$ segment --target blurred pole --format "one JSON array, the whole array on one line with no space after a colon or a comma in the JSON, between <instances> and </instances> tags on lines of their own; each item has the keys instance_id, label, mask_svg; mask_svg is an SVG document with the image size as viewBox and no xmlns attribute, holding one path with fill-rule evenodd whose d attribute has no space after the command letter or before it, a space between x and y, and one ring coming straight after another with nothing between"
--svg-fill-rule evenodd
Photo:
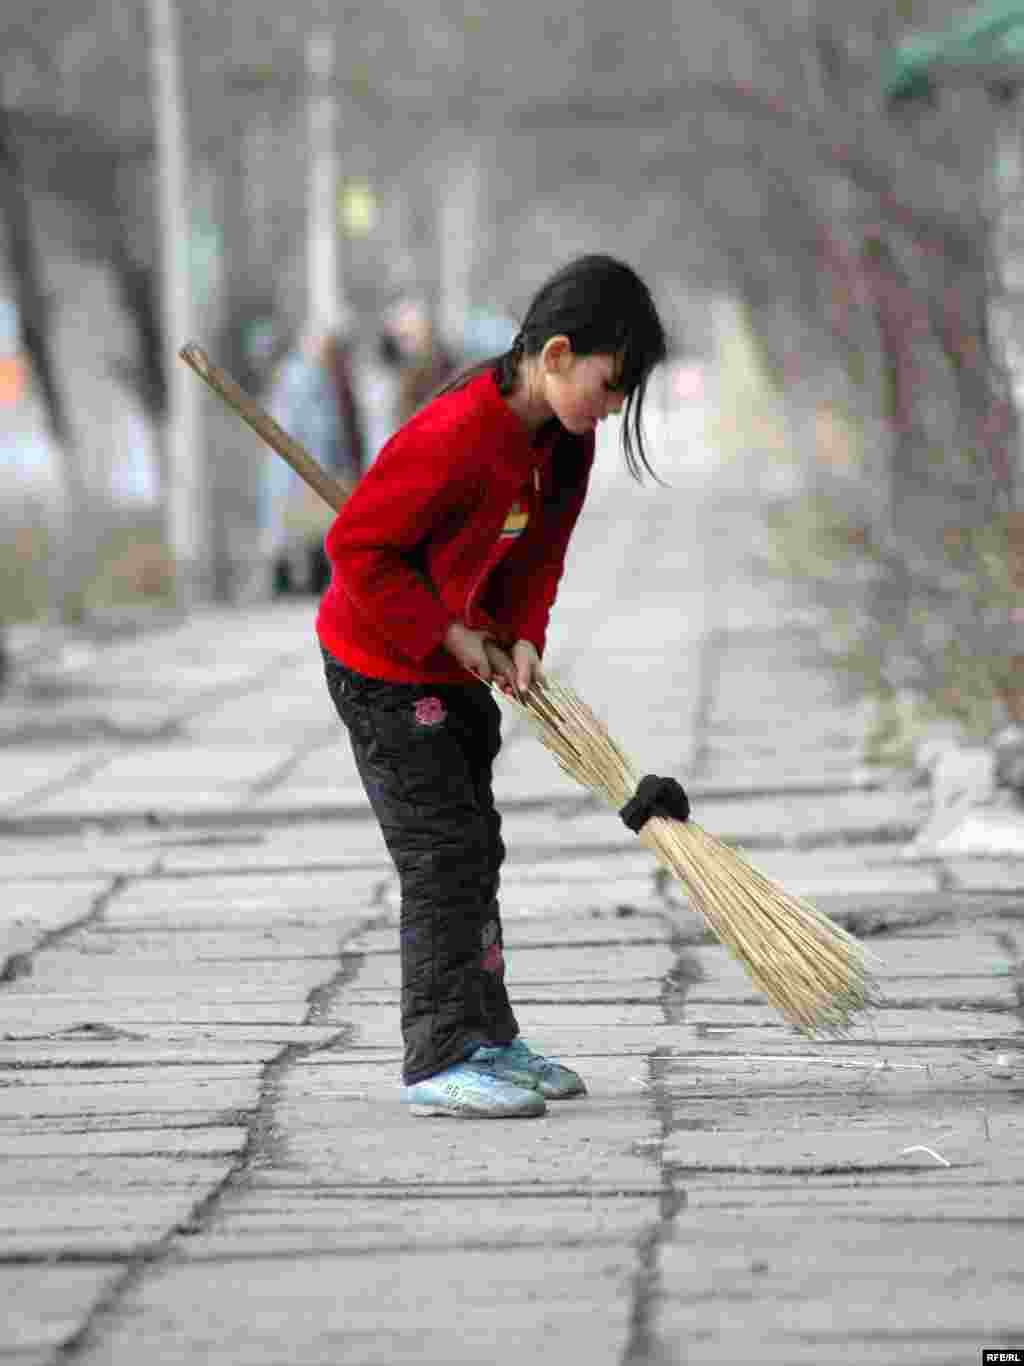
<instances>
[{"instance_id":1,"label":"blurred pole","mask_svg":"<svg viewBox=\"0 0 1024 1366\"><path fill-rule=\"evenodd\" d=\"M309 170L307 212L307 320L310 328L318 332L334 331L338 326L342 308L337 221L338 211L338 168L336 142L337 102L332 86L334 71L334 37L327 29L312 33L307 42Z\"/></svg>"},{"instance_id":2,"label":"blurred pole","mask_svg":"<svg viewBox=\"0 0 1024 1366\"><path fill-rule=\"evenodd\" d=\"M224 257L217 343L223 366L246 386L248 382L243 330L250 304L250 237L245 195L245 120L237 108L237 98L232 103L234 117L227 121L227 134L218 169L221 220L225 244L230 244ZM247 455L244 435L232 419L234 415L221 405L221 410L206 416L207 481L209 544L208 558L210 595L214 602L226 603L232 600L234 573L232 549L231 510L239 501L238 477Z\"/></svg>"},{"instance_id":3,"label":"blurred pole","mask_svg":"<svg viewBox=\"0 0 1024 1366\"><path fill-rule=\"evenodd\" d=\"M167 538L174 563L176 603L186 612L199 597L204 537L202 531L204 504L200 475L199 414L200 386L176 355L181 346L192 339L193 311L190 265L191 224L187 137L173 0L148 0L159 204L160 261L164 351L168 390L168 410L164 435L170 484L164 492Z\"/></svg>"},{"instance_id":4,"label":"blurred pole","mask_svg":"<svg viewBox=\"0 0 1024 1366\"><path fill-rule=\"evenodd\" d=\"M271 222L273 207L268 187L268 149L272 144L273 124L270 114L266 109L258 109L244 126L242 156L243 188L245 199L245 213L251 245L248 255L260 278L272 278L274 262Z\"/></svg>"},{"instance_id":5,"label":"blurred pole","mask_svg":"<svg viewBox=\"0 0 1024 1366\"><path fill-rule=\"evenodd\" d=\"M472 274L476 256L476 245L479 223L482 167L479 147L467 138L457 142L442 183L441 198L438 209L439 265L438 324L442 343L458 362L463 352L471 303Z\"/></svg>"},{"instance_id":6,"label":"blurred pole","mask_svg":"<svg viewBox=\"0 0 1024 1366\"><path fill-rule=\"evenodd\" d=\"M1024 126L1019 101L1015 99L998 109L992 179L992 217L997 248L998 282L993 310L1009 368L1015 404L1020 409L1024 395L1024 162L1021 148ZM1012 464L1011 507L1024 510L1024 451L1018 441Z\"/></svg>"},{"instance_id":7,"label":"blurred pole","mask_svg":"<svg viewBox=\"0 0 1024 1366\"><path fill-rule=\"evenodd\" d=\"M1018 100L1013 99L998 112L993 194L999 258L1001 290L995 310L1010 372L1015 404L1019 411L1024 395L1024 166L1020 149L1024 128ZM1012 502L1007 528L1008 573L1011 592L1007 652L1009 661L1008 678L1002 697L1009 722L1024 726L1024 453L1018 440L1012 472Z\"/></svg>"}]
</instances>

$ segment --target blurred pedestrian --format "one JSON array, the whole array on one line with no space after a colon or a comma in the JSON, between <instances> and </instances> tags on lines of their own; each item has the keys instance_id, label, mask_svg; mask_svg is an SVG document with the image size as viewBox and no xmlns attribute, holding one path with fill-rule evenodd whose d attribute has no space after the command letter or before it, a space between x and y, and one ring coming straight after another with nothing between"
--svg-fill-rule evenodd
<instances>
[{"instance_id":1,"label":"blurred pedestrian","mask_svg":"<svg viewBox=\"0 0 1024 1366\"><path fill-rule=\"evenodd\" d=\"M455 361L439 340L428 310L423 300L410 298L400 301L389 316L389 330L396 343L399 376L396 419L399 426L409 420L455 372Z\"/></svg>"},{"instance_id":2,"label":"blurred pedestrian","mask_svg":"<svg viewBox=\"0 0 1024 1366\"><path fill-rule=\"evenodd\" d=\"M397 340L385 322L380 331L374 345L364 356L359 373L360 389L365 417L366 445L366 466L370 464L395 430L398 423L398 400L400 377L401 355Z\"/></svg>"},{"instance_id":3,"label":"blurred pedestrian","mask_svg":"<svg viewBox=\"0 0 1024 1366\"><path fill-rule=\"evenodd\" d=\"M268 411L285 431L303 445L324 468L350 483L356 482L366 466L366 441L363 416L353 375L354 332L349 328L327 331L311 331L282 359L273 378L268 399ZM319 595L327 585L329 571L322 540L330 522L331 512L285 463L276 457L265 466L265 520L273 569L275 594L301 589Z\"/></svg>"},{"instance_id":4,"label":"blurred pedestrian","mask_svg":"<svg viewBox=\"0 0 1024 1366\"><path fill-rule=\"evenodd\" d=\"M478 678L524 692L539 675L548 622L568 543L586 494L599 421L626 408L621 437L628 466L637 478L648 465L639 424L647 377L667 353L664 332L647 287L629 267L604 255L573 260L540 289L508 351L470 368L398 429L337 516L325 542L334 573L316 621L330 693L350 736L356 763L401 880L401 1017L404 1046L402 1098L415 1114L495 1116L541 1114L546 1101L586 1093L577 1073L532 1051L522 1038L505 988L498 886L504 851L492 790L492 766L500 747L500 709Z\"/></svg>"}]
</instances>

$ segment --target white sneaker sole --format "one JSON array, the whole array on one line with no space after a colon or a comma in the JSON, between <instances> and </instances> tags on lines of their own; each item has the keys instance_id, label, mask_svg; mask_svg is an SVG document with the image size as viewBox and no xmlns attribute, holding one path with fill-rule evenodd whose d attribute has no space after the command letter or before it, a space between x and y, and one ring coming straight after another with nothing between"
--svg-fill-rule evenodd
<instances>
[{"instance_id":1,"label":"white sneaker sole","mask_svg":"<svg viewBox=\"0 0 1024 1366\"><path fill-rule=\"evenodd\" d=\"M466 1119L534 1118L543 1116L546 1107L515 1110L487 1110L458 1107L451 1107L438 1104L423 1104L409 1103L406 1108L411 1115L422 1117L448 1117Z\"/></svg>"}]
</instances>

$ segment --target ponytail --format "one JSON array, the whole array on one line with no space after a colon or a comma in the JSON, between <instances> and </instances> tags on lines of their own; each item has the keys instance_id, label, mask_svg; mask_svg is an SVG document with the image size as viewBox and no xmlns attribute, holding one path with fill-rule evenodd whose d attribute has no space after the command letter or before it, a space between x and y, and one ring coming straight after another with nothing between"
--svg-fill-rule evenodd
<instances>
[{"instance_id":1,"label":"ponytail","mask_svg":"<svg viewBox=\"0 0 1024 1366\"><path fill-rule=\"evenodd\" d=\"M435 398L462 388L475 378L487 372L493 373L499 392L506 397L512 393L517 383L519 366L525 354L525 341L521 332L516 335L510 348L505 352L475 363L463 369L439 388L433 396Z\"/></svg>"}]
</instances>

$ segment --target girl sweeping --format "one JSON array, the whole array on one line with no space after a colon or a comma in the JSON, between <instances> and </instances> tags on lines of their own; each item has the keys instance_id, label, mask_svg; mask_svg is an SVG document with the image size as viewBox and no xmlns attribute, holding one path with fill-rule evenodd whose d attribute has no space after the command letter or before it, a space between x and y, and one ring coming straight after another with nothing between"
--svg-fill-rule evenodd
<instances>
[{"instance_id":1,"label":"girl sweeping","mask_svg":"<svg viewBox=\"0 0 1024 1366\"><path fill-rule=\"evenodd\" d=\"M401 882L401 1017L404 1051L401 1097L413 1114L489 1117L541 1115L551 1100L586 1094L578 1074L536 1053L522 1040L505 986L498 885L505 850L492 794L492 767L500 746L500 709L478 678L525 691L539 674L547 627L569 540L584 501L599 421L625 409L622 436L626 463L635 478L647 467L640 424L647 376L666 355L666 339L648 288L628 266L606 256L585 256L563 267L537 293L509 352L469 369L395 432L338 515L324 542L333 573L316 621L330 694L348 730L357 766Z\"/></svg>"}]
</instances>

